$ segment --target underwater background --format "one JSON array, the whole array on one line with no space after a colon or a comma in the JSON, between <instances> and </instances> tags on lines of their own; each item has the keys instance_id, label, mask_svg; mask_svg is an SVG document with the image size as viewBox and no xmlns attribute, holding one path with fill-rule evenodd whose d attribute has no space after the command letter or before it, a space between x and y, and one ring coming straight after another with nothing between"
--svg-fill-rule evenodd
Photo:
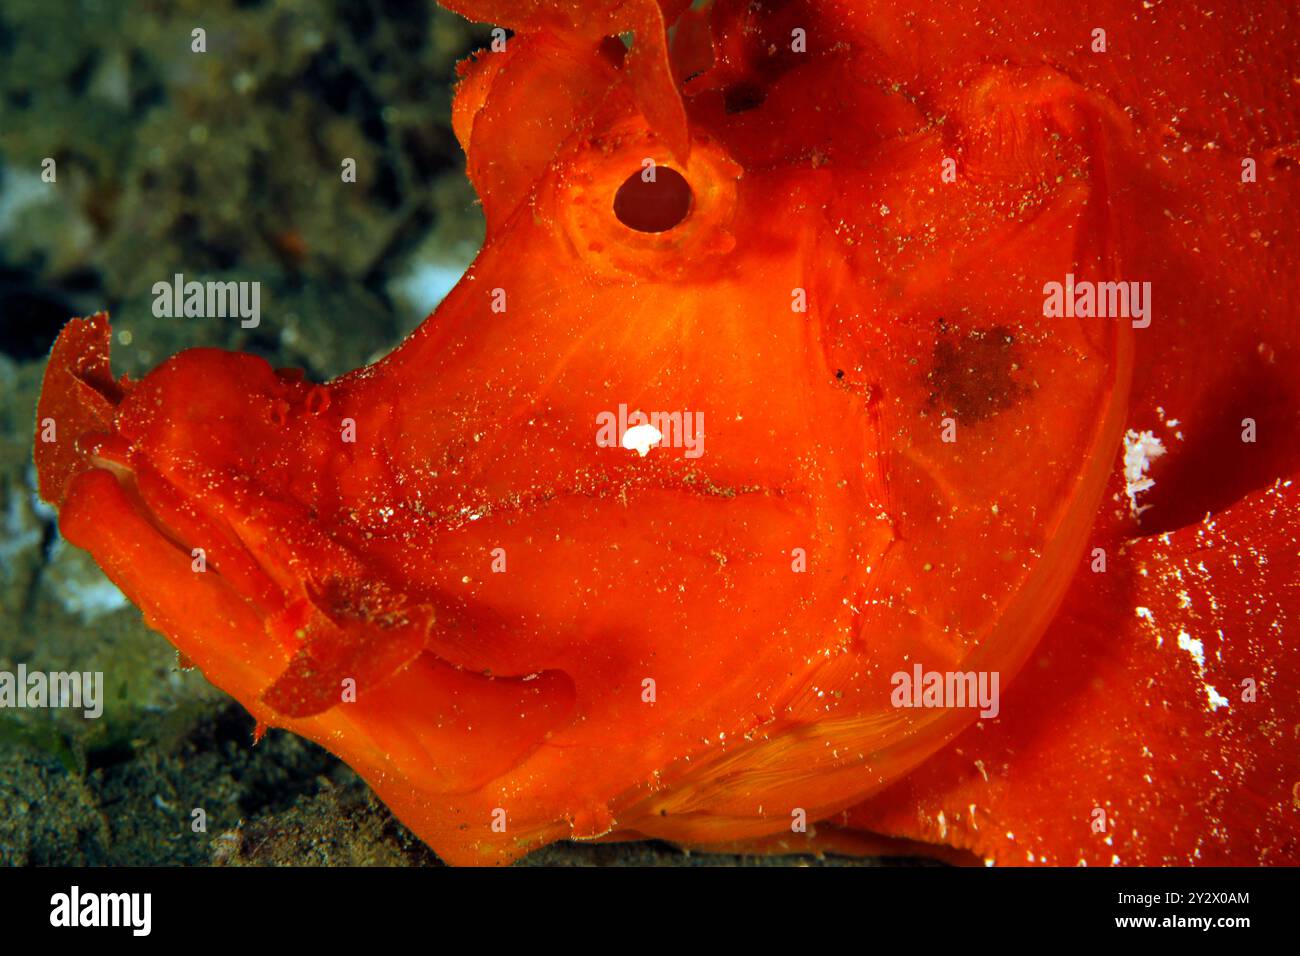
<instances>
[{"instance_id":1,"label":"underwater background","mask_svg":"<svg viewBox=\"0 0 1300 956\"><path fill-rule=\"evenodd\" d=\"M342 762L309 742L277 729L253 746L253 718L179 659L86 555L60 539L53 511L37 499L32 455L35 405L49 347L67 318L111 310L114 372L139 376L184 347L204 345L248 351L322 381L383 355L425 318L470 262L482 240L483 224L449 120L455 62L488 41L489 31L420 0L6 0L0 8L0 660L0 670L103 671L105 703L99 720L69 709L0 709L0 865L209 864L403 865L439 862ZM189 280L260 281L262 322L242 329L239 319L156 318L151 288L180 272ZM523 860L525 864L775 864L791 859L688 854L662 844L552 845ZM356 183L341 181L343 157L356 159ZM191 830L191 810L206 810L206 832ZM191 51L193 30L204 30L206 53Z\"/></svg>"}]
</instances>

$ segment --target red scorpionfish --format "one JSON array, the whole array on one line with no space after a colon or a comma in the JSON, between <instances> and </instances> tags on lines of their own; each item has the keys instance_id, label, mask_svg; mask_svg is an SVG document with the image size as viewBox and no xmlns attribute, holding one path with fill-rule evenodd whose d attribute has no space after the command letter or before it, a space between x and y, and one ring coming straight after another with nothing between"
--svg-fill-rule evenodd
<instances>
[{"instance_id":1,"label":"red scorpionfish","mask_svg":"<svg viewBox=\"0 0 1300 956\"><path fill-rule=\"evenodd\" d=\"M447 862L505 863L551 841L659 838L684 845L792 849L948 848L950 858L1020 864L1268 864L1300 861L1300 716L1296 660L1300 442L1297 43L1295 10L1255 0L1138 6L1113 0L1031 4L714 0L449 0L452 10L501 26L494 46L462 64L453 121L487 220L487 241L472 267L428 320L385 359L323 385L244 353L190 349L135 382L111 374L107 316L70 321L53 348L38 411L40 487L69 541L85 549L183 654L266 725L290 728L337 753Z\"/></svg>"}]
</instances>

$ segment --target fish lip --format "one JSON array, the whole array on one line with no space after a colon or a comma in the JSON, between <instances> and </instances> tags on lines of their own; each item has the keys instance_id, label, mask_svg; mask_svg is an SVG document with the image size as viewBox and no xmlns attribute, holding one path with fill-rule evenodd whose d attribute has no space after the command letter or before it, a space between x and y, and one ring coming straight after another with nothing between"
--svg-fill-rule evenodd
<instances>
[{"instance_id":1,"label":"fish lip","mask_svg":"<svg viewBox=\"0 0 1300 956\"><path fill-rule=\"evenodd\" d=\"M92 457L87 460L90 467L108 471L125 490L140 517L151 525L162 539L187 556L193 558L196 550L211 551L216 542L204 540L200 546L170 522L165 514L152 504L140 486L140 470L149 469L153 481L160 482L186 506L225 535L224 544L236 544L243 555L274 587L281 599L279 606L269 601L266 591L260 594L241 587L231 574L223 574L215 561L209 570L216 574L235 595L248 602L260 617L264 620L294 599L295 595L281 584L283 571L279 574L263 560L235 524L200 495L188 493L152 464L141 450L132 447L129 461L125 463L113 461L100 464Z\"/></svg>"}]
</instances>

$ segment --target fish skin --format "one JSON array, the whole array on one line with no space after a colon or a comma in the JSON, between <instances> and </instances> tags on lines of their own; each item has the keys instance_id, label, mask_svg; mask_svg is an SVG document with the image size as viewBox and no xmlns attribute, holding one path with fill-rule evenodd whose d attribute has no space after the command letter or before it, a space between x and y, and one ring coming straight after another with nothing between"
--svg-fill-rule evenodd
<instances>
[{"instance_id":1,"label":"fish skin","mask_svg":"<svg viewBox=\"0 0 1300 956\"><path fill-rule=\"evenodd\" d=\"M691 143L683 103L672 72L666 29L690 5L689 0L621 0L530 0L524 2L457 0L443 5L474 20L497 24L528 33L544 32L570 42L576 38L587 39L589 48L601 46L605 38L627 33L640 38L626 55L626 73L639 110L679 163L688 161ZM533 96L548 95L535 86L530 92Z\"/></svg>"},{"instance_id":2,"label":"fish skin","mask_svg":"<svg viewBox=\"0 0 1300 956\"><path fill-rule=\"evenodd\" d=\"M1139 520L1124 504L1122 481L1113 481L1090 543L1112 556L1106 575L1081 572L1029 667L1007 694L1001 719L965 733L907 778L838 819L842 825L966 849L1001 865L1294 865L1300 855L1296 814L1296 671L1286 621L1295 617L1297 517L1294 478L1300 462L1296 261L1300 261L1300 234L1278 214L1300 198L1294 160L1300 131L1291 67L1300 52L1295 11L1258 4L1195 4L1205 28L1189 45L1179 8L1158 7L1130 16L1110 3L1073 5L1067 18L1041 7L957 2L940 17L904 22L902 6L865 4L860 22L848 4L842 20L859 22L900 77L923 85L974 43L991 59L1014 56L1021 37L1031 36L1033 53L1125 107L1151 192L1123 204L1141 243L1130 250L1134 273L1155 281L1161 317L1138 336L1131 426L1156 432L1170 452L1152 467L1157 480ZM1208 676L1202 676L1175 640L1182 629L1205 640ZM1111 55L1091 56L1077 31L1092 24L1107 28ZM1269 441L1243 445L1240 431L1245 417L1268 422ZM1246 678L1270 684L1253 705L1238 700ZM1222 684L1232 706L1208 709L1205 687ZM1258 160L1259 182L1241 183L1242 158ZM1092 829L1098 808L1108 814L1107 830ZM1147 608L1156 624L1135 615Z\"/></svg>"},{"instance_id":3,"label":"fish skin","mask_svg":"<svg viewBox=\"0 0 1300 956\"><path fill-rule=\"evenodd\" d=\"M1244 457L1215 402L1254 410L1271 435L1296 436L1295 364L1295 235L1277 215L1294 196L1295 107L1258 79L1232 89L1253 110L1217 110L1212 68L1155 83L1133 43L1185 58L1176 20L1110 3L1007 13L961 1L918 21L903 4L716 4L714 66L701 73L703 17L690 13L676 66L663 28L685 5L457 2L451 8L517 29L504 52L465 65L453 118L489 223L484 252L444 304L389 358L322 387L278 374L256 358L192 349L134 383L110 375L107 316L72 321L54 347L38 415L60 420L60 442L36 449L43 497L59 505L64 536L88 550L157 628L264 723L304 734L344 757L406 823L450 863L503 863L553 839L648 836L704 845L789 833L791 812L1016 862L1112 861L1091 839L1089 801L1102 800L1122 828L1143 820L1119 862L1295 862L1295 824L1280 778L1298 748L1284 642L1251 632L1238 596L1293 610L1295 507L1273 480L1296 471L1296 442L1272 439ZM1187 655L1132 628L1125 588L1174 621L1168 590L1145 592L1137 564L1184 569L1198 546L1190 530L1137 540L1105 580L1087 570L1087 547L1120 545L1209 504L1222 511L1231 548L1263 521L1273 570L1255 593L1239 581L1191 625L1251 633L1250 652L1232 666L1262 674L1259 710L1201 715ZM1164 320L1143 331L1041 318L1041 283L1067 272L1153 280ZM1010 691L992 733L968 712L917 713L888 707L889 673L916 659L932 666L999 668ZM592 414L627 400L705 411L710 452L701 462L594 448ZM682 170L696 194L691 217L665 235L630 234L603 205L647 153ZM1159 460L1143 524L1116 503L1119 435L1184 415L1197 462L1238 462L1179 476L1178 455ZM1103 756L1113 730L1078 717L1087 702L1117 725L1148 726L1187 762L1189 725L1219 741L1190 781L1163 763L1149 785L1131 748ZM1266 12L1250 5L1224 32L1202 42L1203 63L1237 79L1232 50L1251 49L1264 75L1283 78L1294 30L1250 31ZM1263 817L1252 834L1213 775L1237 768ZM1114 53L1098 60L1064 20L1107 23ZM1140 675L1158 675L1181 725L1129 690ZM1243 196L1233 165L1242 149L1262 156L1259 188ZM779 52L792 22L808 24L807 62ZM1262 725L1281 758L1252 752L1241 740ZM1189 133L1161 124L1182 105L1200 113ZM1223 300L1242 305L1216 325L1192 320ZM188 544L209 544L211 573L193 573ZM972 740L996 773L971 779ZM1090 668L1102 682L1103 708L1077 678ZM604 37L631 29L637 37L625 55ZM811 557L806 578L790 571L793 546ZM937 434L946 415L964 438L949 446ZM356 703L331 699L344 679L356 681ZM1108 788L1082 770L1110 759ZM493 547L509 556L507 574L488 571ZM958 182L938 178L947 156L958 158ZM807 292L808 314L791 312L793 289ZM1189 159L1182 140L1220 144ZM1030 827L1034 859L1018 860Z\"/></svg>"},{"instance_id":4,"label":"fish skin","mask_svg":"<svg viewBox=\"0 0 1300 956\"><path fill-rule=\"evenodd\" d=\"M961 734L950 746L885 792L837 818L840 826L963 848L997 864L1176 866L1213 865L1293 865L1300 851L1295 790L1300 781L1295 758L1300 689L1289 634L1300 586L1300 481L1291 477L1247 496L1223 511L1170 533L1129 541L1103 574L1081 574L1026 672L1004 696L1002 718ZM1202 646L1203 666L1187 648L1193 640Z\"/></svg>"}]
</instances>

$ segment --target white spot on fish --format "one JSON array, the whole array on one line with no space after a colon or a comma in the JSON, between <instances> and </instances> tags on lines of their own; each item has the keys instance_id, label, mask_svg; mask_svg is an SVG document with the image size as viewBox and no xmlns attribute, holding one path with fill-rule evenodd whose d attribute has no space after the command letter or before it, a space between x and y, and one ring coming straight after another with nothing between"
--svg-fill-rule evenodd
<instances>
[{"instance_id":1,"label":"white spot on fish","mask_svg":"<svg viewBox=\"0 0 1300 956\"><path fill-rule=\"evenodd\" d=\"M1165 449L1160 439L1150 431L1138 432L1129 428L1124 438L1124 474L1126 483L1125 492L1130 502L1130 510L1136 520L1144 511L1149 509L1149 505L1138 506L1137 497L1154 486L1155 480L1147 476L1151 462L1165 454Z\"/></svg>"},{"instance_id":2,"label":"white spot on fish","mask_svg":"<svg viewBox=\"0 0 1300 956\"><path fill-rule=\"evenodd\" d=\"M1180 631L1177 637L1178 647L1188 652L1196 663L1199 674L1204 674L1204 652L1202 640L1192 638L1186 631Z\"/></svg>"},{"instance_id":3,"label":"white spot on fish","mask_svg":"<svg viewBox=\"0 0 1300 956\"><path fill-rule=\"evenodd\" d=\"M664 439L662 433L651 424L641 424L627 428L621 440L622 447L630 450L634 450L643 458L650 450Z\"/></svg>"}]
</instances>

